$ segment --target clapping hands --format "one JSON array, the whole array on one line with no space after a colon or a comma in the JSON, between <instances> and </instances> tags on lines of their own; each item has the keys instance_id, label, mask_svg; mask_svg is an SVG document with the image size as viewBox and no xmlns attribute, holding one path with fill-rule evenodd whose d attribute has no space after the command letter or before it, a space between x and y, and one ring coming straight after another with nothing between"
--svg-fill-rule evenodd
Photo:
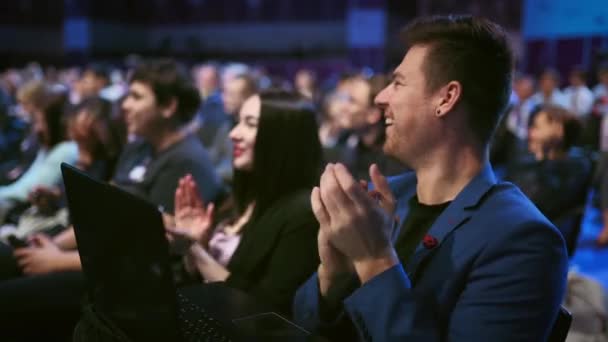
<instances>
[{"instance_id":1,"label":"clapping hands","mask_svg":"<svg viewBox=\"0 0 608 342\"><path fill-rule=\"evenodd\" d=\"M175 195L175 215L174 217L175 227L166 227L171 239L173 247L178 250L182 250L190 246L192 243L197 242L206 245L210 238L213 224L214 204L212 203L205 206L200 196L196 183L190 174L180 179Z\"/></svg>"},{"instance_id":2,"label":"clapping hands","mask_svg":"<svg viewBox=\"0 0 608 342\"><path fill-rule=\"evenodd\" d=\"M395 199L391 192L386 179L375 164L370 167L370 176L375 186L375 190L369 193L354 179L342 164L329 164L322 175L319 187L314 188L311 197L311 201L314 213L320 224L320 231L318 240L321 263L319 275L323 292L324 283L321 278L330 279L337 274L351 270L355 271L363 283L387 268L398 262L391 240L394 224Z\"/></svg>"}]
</instances>

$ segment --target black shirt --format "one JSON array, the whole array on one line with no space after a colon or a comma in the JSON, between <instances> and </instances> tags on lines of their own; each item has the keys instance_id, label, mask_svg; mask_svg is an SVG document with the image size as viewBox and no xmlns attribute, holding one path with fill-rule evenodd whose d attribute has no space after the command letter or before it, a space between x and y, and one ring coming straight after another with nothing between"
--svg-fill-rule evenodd
<instances>
[{"instance_id":1,"label":"black shirt","mask_svg":"<svg viewBox=\"0 0 608 342\"><path fill-rule=\"evenodd\" d=\"M141 163L133 163L137 165L129 173L128 179L123 183L116 182L118 186L138 195L157 205L161 206L169 212L173 212L175 191L177 187L179 179L188 174L192 174L197 184L202 197L205 202L212 202L217 200L223 192L222 184L212 165L207 152L196 137L190 135L159 153L152 153L145 158L141 158ZM121 158L121 161L132 162L129 158ZM119 160L118 170L123 170Z\"/></svg>"},{"instance_id":2,"label":"black shirt","mask_svg":"<svg viewBox=\"0 0 608 342\"><path fill-rule=\"evenodd\" d=\"M447 202L435 205L426 205L419 202L416 195L409 200L409 205L410 211L401 228L395 246L395 248L401 262L405 265L414 252L417 246L421 241L437 218L451 202Z\"/></svg>"}]
</instances>

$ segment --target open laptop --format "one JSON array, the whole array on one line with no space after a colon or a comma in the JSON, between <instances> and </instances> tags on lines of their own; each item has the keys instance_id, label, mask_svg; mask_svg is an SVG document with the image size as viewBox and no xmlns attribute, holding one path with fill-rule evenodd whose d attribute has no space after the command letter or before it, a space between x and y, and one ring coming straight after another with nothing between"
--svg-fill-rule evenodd
<instances>
[{"instance_id":1,"label":"open laptop","mask_svg":"<svg viewBox=\"0 0 608 342\"><path fill-rule=\"evenodd\" d=\"M252 340L253 336L269 341L278 336L283 340L288 337L292 340L308 336L306 332L276 314L264 312L247 317L231 312L224 318L220 312L216 312L218 319L210 317L205 309L192 302L175 288L169 263L169 249L161 213L153 204L114 186L97 181L74 167L64 163L61 166L71 218L73 224L89 299L96 311L100 312L127 335L133 341L207 341ZM219 293L226 302L221 305L229 307L242 299L243 295L226 288ZM221 304L207 302L213 306Z\"/></svg>"},{"instance_id":2,"label":"open laptop","mask_svg":"<svg viewBox=\"0 0 608 342\"><path fill-rule=\"evenodd\" d=\"M174 341L180 340L177 318L177 305L174 286L169 263L168 244L164 235L164 228L161 215L155 206L114 186L96 181L72 166L64 163L61 166L66 191L67 201L74 229L90 302L134 341L149 341L153 340Z\"/></svg>"}]
</instances>

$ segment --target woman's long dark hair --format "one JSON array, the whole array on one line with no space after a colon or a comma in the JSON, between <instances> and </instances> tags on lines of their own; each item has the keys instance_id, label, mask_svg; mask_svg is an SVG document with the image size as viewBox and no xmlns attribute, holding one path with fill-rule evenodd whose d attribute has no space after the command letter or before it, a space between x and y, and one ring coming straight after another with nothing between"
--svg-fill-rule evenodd
<instances>
[{"instance_id":1,"label":"woman's long dark hair","mask_svg":"<svg viewBox=\"0 0 608 342\"><path fill-rule=\"evenodd\" d=\"M255 207L250 222L254 221L279 199L298 190L310 189L318 183L322 157L321 146L318 135L318 128L315 113L311 105L297 95L283 92L261 93L261 109L254 151L253 170L249 172L236 170L234 176L234 197L238 213L242 214L250 203L255 202Z\"/></svg>"},{"instance_id":2,"label":"woman's long dark hair","mask_svg":"<svg viewBox=\"0 0 608 342\"><path fill-rule=\"evenodd\" d=\"M92 155L94 161L104 161L107 165L108 173L113 170L120 151L120 138L119 133L112 121L112 103L99 97L89 97L77 106L71 119L75 125L78 116L85 112L91 115L95 118L93 125L85 132L79 132L72 130L73 134L72 138L81 146L88 150ZM106 174L103 179L111 177L111 174Z\"/></svg>"},{"instance_id":3,"label":"woman's long dark hair","mask_svg":"<svg viewBox=\"0 0 608 342\"><path fill-rule=\"evenodd\" d=\"M43 123L46 127L46 132L35 132L38 136L40 143L48 148L51 148L67 139L66 132L65 112L67 104L67 94L65 91L54 89L50 86L48 86L41 105Z\"/></svg>"}]
</instances>

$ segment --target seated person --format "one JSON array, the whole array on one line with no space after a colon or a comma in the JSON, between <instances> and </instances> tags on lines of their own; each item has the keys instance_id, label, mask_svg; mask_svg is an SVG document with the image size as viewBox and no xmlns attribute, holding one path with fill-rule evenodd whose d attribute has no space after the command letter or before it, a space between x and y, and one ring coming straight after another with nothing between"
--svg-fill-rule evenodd
<instances>
[{"instance_id":1,"label":"seated person","mask_svg":"<svg viewBox=\"0 0 608 342\"><path fill-rule=\"evenodd\" d=\"M559 227L567 241L572 232L571 223L563 226L559 224L573 209L583 207L585 203L592 172L592 165L590 159L570 147L578 138L581 125L576 117L561 107L546 105L532 115L528 138L529 150L533 157L529 160L523 160L512 165L508 170L505 179L516 184L547 217Z\"/></svg>"},{"instance_id":2,"label":"seated person","mask_svg":"<svg viewBox=\"0 0 608 342\"><path fill-rule=\"evenodd\" d=\"M0 186L0 223L4 222L6 214L18 205L27 202L28 196L37 186L55 186L61 182L61 173L59 165L63 162L74 163L78 156L77 146L74 142L66 140L65 128L63 122L64 110L66 103L66 94L57 91L46 87L41 106L34 109L32 113L32 128L37 136L41 146L34 161L23 175L16 181L5 186Z\"/></svg>"},{"instance_id":3,"label":"seated person","mask_svg":"<svg viewBox=\"0 0 608 342\"><path fill-rule=\"evenodd\" d=\"M18 90L16 96L18 104L15 108L15 115L26 122L26 131L19 144L18 148L13 149L8 155L2 154L0 160L7 158L14 158L12 162L1 162L0 169L0 185L6 185L15 181L24 173L34 160L39 149L39 144L36 136L31 127L31 120L34 110L43 106L46 90L47 88L44 82L35 80L24 83ZM8 128L13 130L13 127Z\"/></svg>"},{"instance_id":4,"label":"seated person","mask_svg":"<svg viewBox=\"0 0 608 342\"><path fill-rule=\"evenodd\" d=\"M176 192L175 228L169 229L171 236L180 237L195 241L187 251L186 256L205 281L223 281L229 286L242 290L285 313L290 312L293 295L298 286L313 273L318 264L316 247L317 223L310 207L309 197L312 186L318 181L321 153L314 113L297 102L295 96L279 93L250 96L242 107L237 124L230 134L234 147L233 163L235 171L233 200L235 204L235 211L223 219L213 217L213 204L205 207L196 190L196 184L192 177L183 178Z\"/></svg>"},{"instance_id":5,"label":"seated person","mask_svg":"<svg viewBox=\"0 0 608 342\"><path fill-rule=\"evenodd\" d=\"M105 181L109 180L116 161L119 148L119 143L117 135L112 129L111 120L111 103L100 98L93 97L85 100L77 106L75 113L69 120L68 129L69 137L78 145L78 159L75 164L80 169L97 179ZM63 186L48 187L38 186L30 193L29 200L32 206L21 215L17 229L13 234L20 238L24 238L35 232L51 229L55 231L68 225L68 214L63 202Z\"/></svg>"},{"instance_id":6,"label":"seated person","mask_svg":"<svg viewBox=\"0 0 608 342\"><path fill-rule=\"evenodd\" d=\"M395 159L387 156L383 153L382 148L385 139L382 112L373 105L373 99L387 83L387 79L382 75L377 75L369 80L361 76L352 76L343 81L340 87L343 92L341 100L346 102L341 108L344 112L339 116L341 127L344 131L341 135L336 146L324 149L325 159L329 162L339 162L345 164L357 179L368 179L367 171L370 165L376 163L386 174L393 175L406 171L405 167Z\"/></svg>"},{"instance_id":7,"label":"seated person","mask_svg":"<svg viewBox=\"0 0 608 342\"><path fill-rule=\"evenodd\" d=\"M391 341L547 341L565 293L568 259L562 235L514 185L497 182L489 162L489 142L508 101L513 60L506 33L497 25L485 19L467 16L437 16L415 20L402 32L409 49L395 71L392 83L379 93L374 102L384 111L386 139L383 150L415 171L387 180L375 165L369 169L374 188L370 196L341 164L327 166L311 196L313 211L320 224L318 246L321 263L316 274L298 290L294 303L295 321L307 330L340 340Z\"/></svg>"},{"instance_id":8,"label":"seated person","mask_svg":"<svg viewBox=\"0 0 608 342\"><path fill-rule=\"evenodd\" d=\"M198 112L197 117L191 128L193 132L197 135L208 152L217 172L224 181L228 183L231 182L232 174L232 147L228 136L233 124L233 119L225 111L224 104L220 87L220 74L217 66L213 64L206 64L196 68L195 73L198 86L203 100ZM243 85L243 81L238 81L230 85L233 90L236 83L238 90L244 93L245 98L253 94L255 88L253 82L250 87L239 87ZM241 103L237 103L240 108Z\"/></svg>"},{"instance_id":9,"label":"seated person","mask_svg":"<svg viewBox=\"0 0 608 342\"><path fill-rule=\"evenodd\" d=\"M172 212L174 195L179 179L190 173L201 186L201 197L210 202L215 201L221 193L221 184L198 139L185 133L181 128L192 119L198 106L199 96L186 74L172 61L156 61L142 64L133 72L128 96L123 104L129 132L138 135L153 148L144 167L135 172L137 177L127 184L118 185ZM84 289L80 261L78 254L73 229L68 229L51 239L41 234L33 237L30 247L16 249L13 253L7 245L0 244L0 267L11 270L11 263L4 257L14 255L21 271L26 277L15 277L14 272L0 270L0 277L11 278L0 282L0 300L3 304L0 309L0 316L9 316L14 325L21 321L31 324L48 319L42 312L65 312L66 321L56 323L58 328L74 323L80 307L80 302ZM30 300L35 292L37 296L38 307L45 310L37 310L36 305L24 307L22 303ZM0 321L1 327L10 326L9 322ZM64 298L59 303L53 298ZM122 170L122 166L118 164L117 169Z\"/></svg>"},{"instance_id":10,"label":"seated person","mask_svg":"<svg viewBox=\"0 0 608 342\"><path fill-rule=\"evenodd\" d=\"M135 70L131 79L129 92L122 105L129 134L136 135L152 147L151 154L138 169L131 174L130 183L116 184L161 206L168 212L173 212L174 193L180 179L190 172L201 187L201 194L206 201L215 201L223 191L221 181L215 172L207 152L197 138L185 132L184 127L193 119L200 102L199 94L190 81L185 72L169 61L160 61L141 65Z\"/></svg>"}]
</instances>

